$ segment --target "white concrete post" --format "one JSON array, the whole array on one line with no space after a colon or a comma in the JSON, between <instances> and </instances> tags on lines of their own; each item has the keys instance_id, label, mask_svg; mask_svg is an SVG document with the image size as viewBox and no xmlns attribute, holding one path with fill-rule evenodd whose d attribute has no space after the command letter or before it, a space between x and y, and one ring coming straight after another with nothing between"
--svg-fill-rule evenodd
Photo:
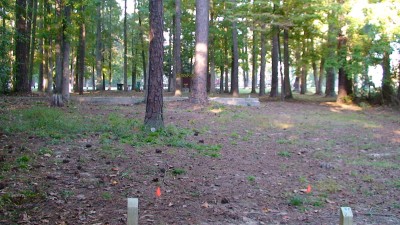
<instances>
[{"instance_id":1,"label":"white concrete post","mask_svg":"<svg viewBox=\"0 0 400 225\"><path fill-rule=\"evenodd\" d=\"M139 220L138 213L138 198L128 198L128 202L127 225L138 225L138 218Z\"/></svg>"},{"instance_id":2,"label":"white concrete post","mask_svg":"<svg viewBox=\"0 0 400 225\"><path fill-rule=\"evenodd\" d=\"M340 225L353 225L353 215L352 211L350 207L341 207L340 212Z\"/></svg>"}]
</instances>

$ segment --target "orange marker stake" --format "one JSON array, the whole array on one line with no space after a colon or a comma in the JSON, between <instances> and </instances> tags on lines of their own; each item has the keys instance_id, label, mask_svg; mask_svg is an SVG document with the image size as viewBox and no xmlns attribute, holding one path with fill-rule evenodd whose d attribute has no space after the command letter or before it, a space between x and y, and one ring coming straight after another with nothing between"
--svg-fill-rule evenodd
<instances>
[{"instance_id":1,"label":"orange marker stake","mask_svg":"<svg viewBox=\"0 0 400 225\"><path fill-rule=\"evenodd\" d=\"M306 191L307 194L311 192L311 185L309 184Z\"/></svg>"},{"instance_id":2,"label":"orange marker stake","mask_svg":"<svg viewBox=\"0 0 400 225\"><path fill-rule=\"evenodd\" d=\"M161 195L161 191L160 187L157 187L156 192L155 193L156 197L160 197Z\"/></svg>"}]
</instances>

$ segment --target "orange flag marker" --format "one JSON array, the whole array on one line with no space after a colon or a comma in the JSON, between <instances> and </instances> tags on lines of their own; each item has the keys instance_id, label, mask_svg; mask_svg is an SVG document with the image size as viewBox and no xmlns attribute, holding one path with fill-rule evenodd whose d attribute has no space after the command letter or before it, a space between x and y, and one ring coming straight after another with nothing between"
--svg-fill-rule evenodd
<instances>
[{"instance_id":1,"label":"orange flag marker","mask_svg":"<svg viewBox=\"0 0 400 225\"><path fill-rule=\"evenodd\" d=\"M306 193L310 193L311 191L311 185L309 184L307 188Z\"/></svg>"},{"instance_id":2,"label":"orange flag marker","mask_svg":"<svg viewBox=\"0 0 400 225\"><path fill-rule=\"evenodd\" d=\"M160 197L161 195L161 191L160 187L157 187L156 192L155 193L156 197Z\"/></svg>"}]
</instances>

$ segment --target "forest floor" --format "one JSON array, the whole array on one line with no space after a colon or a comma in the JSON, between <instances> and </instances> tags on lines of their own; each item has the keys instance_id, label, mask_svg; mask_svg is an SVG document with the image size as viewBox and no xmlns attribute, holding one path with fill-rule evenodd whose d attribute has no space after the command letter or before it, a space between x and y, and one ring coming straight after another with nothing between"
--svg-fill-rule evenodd
<instances>
[{"instance_id":1,"label":"forest floor","mask_svg":"<svg viewBox=\"0 0 400 225\"><path fill-rule=\"evenodd\" d=\"M29 98L0 96L0 224L126 224L128 197L139 198L139 224L297 224L339 224L339 207L350 206L354 215L354 224L400 224L400 112L386 107L360 107L353 105L340 105L318 96L296 96L296 100L283 102L264 99L259 107L230 106L214 103L204 106L192 105L188 101L166 102L164 106L165 130L147 133L142 128L145 110L145 104L125 105L106 105L70 103L66 108L51 108L46 98L34 96ZM128 95L121 92L109 92L107 96Z\"/></svg>"}]
</instances>

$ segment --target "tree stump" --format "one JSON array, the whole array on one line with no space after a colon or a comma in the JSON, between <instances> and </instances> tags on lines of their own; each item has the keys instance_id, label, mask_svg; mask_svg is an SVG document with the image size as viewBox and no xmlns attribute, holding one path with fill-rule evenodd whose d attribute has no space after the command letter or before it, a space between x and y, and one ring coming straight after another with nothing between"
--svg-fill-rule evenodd
<instances>
[{"instance_id":1,"label":"tree stump","mask_svg":"<svg viewBox=\"0 0 400 225\"><path fill-rule=\"evenodd\" d=\"M63 107L64 105L63 98L61 94L53 94L53 95L51 99L51 106L54 107Z\"/></svg>"}]
</instances>

